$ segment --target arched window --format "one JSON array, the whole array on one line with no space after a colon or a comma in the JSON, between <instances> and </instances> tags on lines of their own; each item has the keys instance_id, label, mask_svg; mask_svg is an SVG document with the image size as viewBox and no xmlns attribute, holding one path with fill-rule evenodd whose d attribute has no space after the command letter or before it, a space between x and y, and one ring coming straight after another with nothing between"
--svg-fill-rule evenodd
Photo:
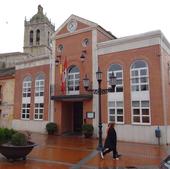
<instances>
[{"instance_id":1,"label":"arched window","mask_svg":"<svg viewBox=\"0 0 170 169\"><path fill-rule=\"evenodd\" d=\"M150 105L149 86L149 79L148 64L143 60L137 60L132 64L131 69L131 93L132 117L132 123L135 124L149 124L151 123L150 118L151 120L150 113Z\"/></svg>"},{"instance_id":2,"label":"arched window","mask_svg":"<svg viewBox=\"0 0 170 169\"><path fill-rule=\"evenodd\" d=\"M148 73L148 66L146 62L142 60L138 60L134 62L131 67L131 90L134 91L144 91L148 90L149 85L148 78L149 74Z\"/></svg>"},{"instance_id":3,"label":"arched window","mask_svg":"<svg viewBox=\"0 0 170 169\"><path fill-rule=\"evenodd\" d=\"M35 101L34 112L34 119L37 120L43 120L44 110L44 93L45 81L44 74L40 74L36 76L35 81L35 97L34 101L35 99L34 103Z\"/></svg>"},{"instance_id":4,"label":"arched window","mask_svg":"<svg viewBox=\"0 0 170 169\"><path fill-rule=\"evenodd\" d=\"M68 85L68 94L79 94L79 86L80 76L80 72L78 68L79 67L73 66L69 69L68 74L68 81L67 79Z\"/></svg>"},{"instance_id":5,"label":"arched window","mask_svg":"<svg viewBox=\"0 0 170 169\"><path fill-rule=\"evenodd\" d=\"M109 69L108 74L108 81L109 79L109 78L112 72L113 72L116 77L116 85L115 92L123 92L123 70L121 65L117 64L112 64Z\"/></svg>"},{"instance_id":6,"label":"arched window","mask_svg":"<svg viewBox=\"0 0 170 169\"><path fill-rule=\"evenodd\" d=\"M35 82L35 97L42 96L44 96L44 84L45 86L44 81L44 75L42 74L40 74L36 77Z\"/></svg>"},{"instance_id":7,"label":"arched window","mask_svg":"<svg viewBox=\"0 0 170 169\"><path fill-rule=\"evenodd\" d=\"M113 122L121 124L124 123L124 110L123 87L123 70L121 65L117 64L111 64L108 70L108 81L111 74L113 72L116 77L116 83L115 92L113 93L109 93L108 96L108 120L109 122Z\"/></svg>"},{"instance_id":8,"label":"arched window","mask_svg":"<svg viewBox=\"0 0 170 169\"><path fill-rule=\"evenodd\" d=\"M38 28L36 31L36 45L40 45L40 30Z\"/></svg>"},{"instance_id":9,"label":"arched window","mask_svg":"<svg viewBox=\"0 0 170 169\"><path fill-rule=\"evenodd\" d=\"M28 77L25 77L23 81L22 92L22 103L21 118L24 119L29 119L30 115L30 106L31 98L30 100L31 96L31 90L32 78L30 76L26 76Z\"/></svg>"},{"instance_id":10,"label":"arched window","mask_svg":"<svg viewBox=\"0 0 170 169\"><path fill-rule=\"evenodd\" d=\"M30 76L28 76L24 78L23 83L23 91L22 96L25 97L30 97L31 95L31 86L32 80Z\"/></svg>"},{"instance_id":11,"label":"arched window","mask_svg":"<svg viewBox=\"0 0 170 169\"><path fill-rule=\"evenodd\" d=\"M30 42L29 40L31 47L33 44L33 31L31 29L30 34Z\"/></svg>"}]
</instances>

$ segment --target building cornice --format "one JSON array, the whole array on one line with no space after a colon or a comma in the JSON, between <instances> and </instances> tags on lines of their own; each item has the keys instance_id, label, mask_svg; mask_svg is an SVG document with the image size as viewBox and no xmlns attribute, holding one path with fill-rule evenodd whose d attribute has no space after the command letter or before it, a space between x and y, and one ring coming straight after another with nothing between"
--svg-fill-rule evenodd
<instances>
[{"instance_id":1,"label":"building cornice","mask_svg":"<svg viewBox=\"0 0 170 169\"><path fill-rule=\"evenodd\" d=\"M139 48L151 46L160 44L162 48L169 54L170 54L170 45L168 41L160 30L155 30L157 31L153 31L136 35L129 36L112 40L99 43L98 43L97 47L98 53L98 55L101 55L116 52L122 51Z\"/></svg>"},{"instance_id":2,"label":"building cornice","mask_svg":"<svg viewBox=\"0 0 170 169\"><path fill-rule=\"evenodd\" d=\"M33 67L38 66L49 64L50 64L50 56L48 55L41 55L41 56L29 58L27 59L16 63L16 70L21 69Z\"/></svg>"}]
</instances>

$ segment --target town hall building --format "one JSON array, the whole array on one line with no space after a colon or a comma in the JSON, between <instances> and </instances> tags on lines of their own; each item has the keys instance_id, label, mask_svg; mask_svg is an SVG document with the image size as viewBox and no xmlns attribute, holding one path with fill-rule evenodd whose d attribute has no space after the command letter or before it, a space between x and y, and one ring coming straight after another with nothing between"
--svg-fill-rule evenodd
<instances>
[{"instance_id":1,"label":"town hall building","mask_svg":"<svg viewBox=\"0 0 170 169\"><path fill-rule=\"evenodd\" d=\"M83 83L83 78L88 77L90 81L90 89L97 89L98 85L96 77L96 73L99 67L102 74L102 79L101 86L103 90L109 88L109 78L113 72L116 78L115 91L103 94L101 98L101 113L103 128L103 137L105 137L107 124L115 121L118 140L136 142L156 144L155 129L159 126L161 133L161 144L170 143L170 44L160 30L119 38L99 25L95 23L72 14L56 31L54 26L43 12L43 9L39 4L37 13L29 20L25 20L24 45L24 51L14 65L14 71L11 77L14 81L12 94L13 100L13 115L11 127L20 130L28 130L34 132L38 132L45 133L45 125L50 121L55 122L58 127L58 134L74 133L81 132L83 123L89 123L93 125L94 129L94 137L98 137L99 107L99 98L97 94L85 90ZM0 81L1 93L6 83L1 81L6 79L3 73ZM3 104L3 96L1 99Z\"/></svg>"}]
</instances>

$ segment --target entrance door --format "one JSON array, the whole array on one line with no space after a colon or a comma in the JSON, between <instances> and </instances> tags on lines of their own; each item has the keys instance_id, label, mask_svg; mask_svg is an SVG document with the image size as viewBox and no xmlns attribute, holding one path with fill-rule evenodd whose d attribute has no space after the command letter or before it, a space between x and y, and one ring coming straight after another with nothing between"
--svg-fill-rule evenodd
<instances>
[{"instance_id":1,"label":"entrance door","mask_svg":"<svg viewBox=\"0 0 170 169\"><path fill-rule=\"evenodd\" d=\"M81 102L75 102L73 105L73 128L74 132L79 133L81 133L82 129L83 119L83 103Z\"/></svg>"}]
</instances>

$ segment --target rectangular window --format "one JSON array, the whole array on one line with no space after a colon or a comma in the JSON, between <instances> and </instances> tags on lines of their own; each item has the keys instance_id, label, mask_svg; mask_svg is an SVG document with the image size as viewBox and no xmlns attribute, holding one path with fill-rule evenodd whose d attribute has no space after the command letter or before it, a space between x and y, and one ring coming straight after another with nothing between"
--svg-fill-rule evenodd
<instances>
[{"instance_id":1,"label":"rectangular window","mask_svg":"<svg viewBox=\"0 0 170 169\"><path fill-rule=\"evenodd\" d=\"M109 122L122 123L124 122L124 114L123 105L123 101L111 101L107 104L109 104L109 110L108 108L109 114Z\"/></svg>"},{"instance_id":2,"label":"rectangular window","mask_svg":"<svg viewBox=\"0 0 170 169\"><path fill-rule=\"evenodd\" d=\"M30 115L30 103L23 103L22 105L22 109L21 118L24 119L29 119Z\"/></svg>"},{"instance_id":3,"label":"rectangular window","mask_svg":"<svg viewBox=\"0 0 170 169\"><path fill-rule=\"evenodd\" d=\"M43 120L44 108L44 103L35 103L34 114L34 119L37 120Z\"/></svg>"},{"instance_id":4,"label":"rectangular window","mask_svg":"<svg viewBox=\"0 0 170 169\"><path fill-rule=\"evenodd\" d=\"M136 124L150 124L150 116L149 101L147 100L144 100L140 101L132 101L132 111L133 115L132 113L133 118L131 119L133 119L133 123Z\"/></svg>"}]
</instances>

